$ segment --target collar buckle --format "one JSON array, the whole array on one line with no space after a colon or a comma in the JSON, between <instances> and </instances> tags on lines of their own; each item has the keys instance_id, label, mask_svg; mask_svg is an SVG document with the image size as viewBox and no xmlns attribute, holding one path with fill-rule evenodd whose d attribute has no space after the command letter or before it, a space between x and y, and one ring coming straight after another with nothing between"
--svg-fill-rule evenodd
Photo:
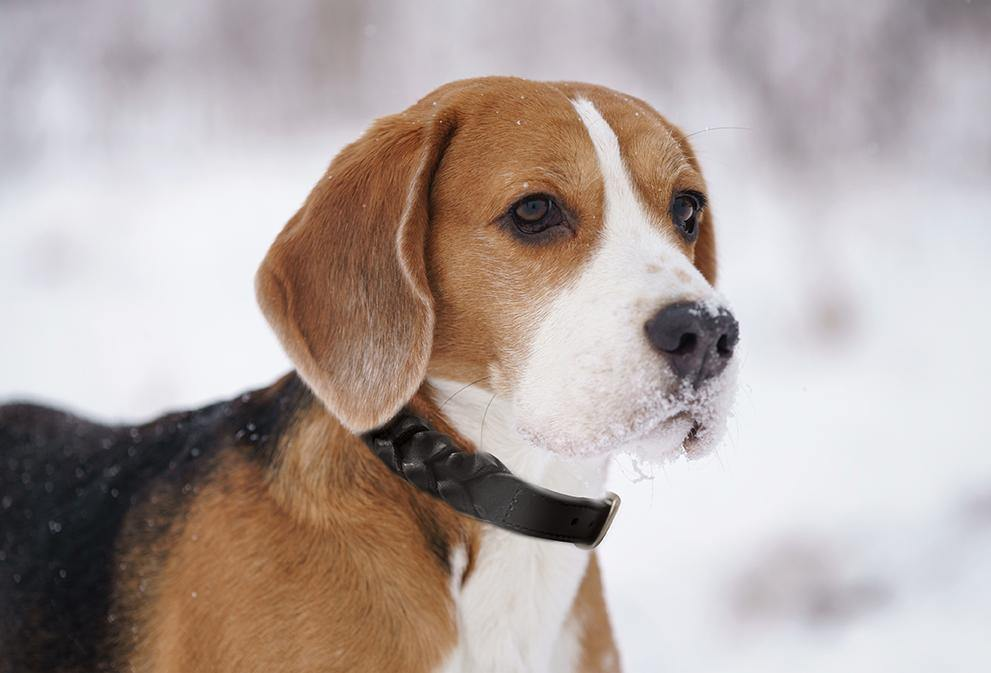
<instances>
[{"instance_id":1,"label":"collar buckle","mask_svg":"<svg viewBox=\"0 0 991 673\"><path fill-rule=\"evenodd\" d=\"M610 504L610 509L604 522L595 540L591 544L575 543L575 546L584 550L593 550L603 541L619 509L621 503L621 499L619 495L611 491L606 495L605 500Z\"/></svg>"}]
</instances>

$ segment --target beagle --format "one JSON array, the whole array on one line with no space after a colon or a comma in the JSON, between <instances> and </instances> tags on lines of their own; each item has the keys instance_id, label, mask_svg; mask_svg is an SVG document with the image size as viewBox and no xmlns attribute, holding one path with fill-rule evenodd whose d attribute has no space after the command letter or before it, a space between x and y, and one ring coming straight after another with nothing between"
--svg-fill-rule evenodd
<instances>
[{"instance_id":1,"label":"beagle","mask_svg":"<svg viewBox=\"0 0 991 673\"><path fill-rule=\"evenodd\" d=\"M134 427L108 427L29 403L0 407L0 673L124 671L142 673L375 671L434 672L619 671L595 553L567 543L542 540L479 522L394 474L360 438L409 409L467 452L484 451L529 484L574 496L601 497L610 453L633 450L652 457L702 450L720 437L733 387L737 324L714 288L716 258L712 216L700 167L684 134L641 100L598 86L492 77L445 84L403 112L377 120L362 137L341 151L271 247L256 276L257 300L296 368L272 386L197 410L175 413Z\"/></svg>"}]
</instances>

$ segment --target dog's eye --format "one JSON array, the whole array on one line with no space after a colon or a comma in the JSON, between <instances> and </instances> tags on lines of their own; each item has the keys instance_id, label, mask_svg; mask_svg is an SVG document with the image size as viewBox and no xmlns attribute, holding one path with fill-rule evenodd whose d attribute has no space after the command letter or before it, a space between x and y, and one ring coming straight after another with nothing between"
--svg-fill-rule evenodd
<instances>
[{"instance_id":1,"label":"dog's eye","mask_svg":"<svg viewBox=\"0 0 991 673\"><path fill-rule=\"evenodd\" d=\"M519 232L527 235L538 234L550 228L564 223L563 215L557 203L549 196L540 194L526 196L512 205L509 213L514 225Z\"/></svg>"},{"instance_id":2,"label":"dog's eye","mask_svg":"<svg viewBox=\"0 0 991 673\"><path fill-rule=\"evenodd\" d=\"M539 221L543 219L550 209L551 204L549 199L542 197L526 198L517 204L514 211L518 219L531 223Z\"/></svg>"},{"instance_id":3,"label":"dog's eye","mask_svg":"<svg viewBox=\"0 0 991 673\"><path fill-rule=\"evenodd\" d=\"M675 195L671 205L671 216L674 223L688 242L692 242L698 237L698 217L704 205L704 198L699 194L691 192L685 192Z\"/></svg>"}]
</instances>

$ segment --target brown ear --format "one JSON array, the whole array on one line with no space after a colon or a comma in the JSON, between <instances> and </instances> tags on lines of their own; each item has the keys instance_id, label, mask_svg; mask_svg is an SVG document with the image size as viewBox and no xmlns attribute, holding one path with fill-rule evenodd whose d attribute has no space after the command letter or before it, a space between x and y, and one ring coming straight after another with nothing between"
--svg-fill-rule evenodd
<instances>
[{"instance_id":1,"label":"brown ear","mask_svg":"<svg viewBox=\"0 0 991 673\"><path fill-rule=\"evenodd\" d=\"M256 294L263 312L304 380L335 416L351 431L361 432L383 424L411 398L423 380L431 351L434 316L424 259L431 179L455 125L452 115L419 110L422 104L400 114L378 120L361 138L341 151L301 208L276 239L256 275Z\"/></svg>"}]
</instances>

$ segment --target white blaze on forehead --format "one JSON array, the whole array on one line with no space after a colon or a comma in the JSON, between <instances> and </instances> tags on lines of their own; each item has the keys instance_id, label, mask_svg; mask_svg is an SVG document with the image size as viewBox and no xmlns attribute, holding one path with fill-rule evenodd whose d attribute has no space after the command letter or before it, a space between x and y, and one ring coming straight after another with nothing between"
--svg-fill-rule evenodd
<instances>
[{"instance_id":1,"label":"white blaze on forehead","mask_svg":"<svg viewBox=\"0 0 991 673\"><path fill-rule=\"evenodd\" d=\"M676 234L652 218L648 210L644 208L634 188L624 161L616 134L592 103L584 98L572 103L588 132L595 150L604 185L604 201L603 208L604 228L600 251L592 265L601 264L602 258L619 257L633 265L623 270L614 265L609 271L620 271L621 281L644 271L651 277L647 282L655 286L655 295L663 295L656 289L661 279L672 286L667 288L667 294L677 295L684 300L707 300L713 293L713 289L672 238ZM669 195L659 194L658 199L667 199Z\"/></svg>"},{"instance_id":2,"label":"white blaze on forehead","mask_svg":"<svg viewBox=\"0 0 991 673\"><path fill-rule=\"evenodd\" d=\"M577 454L603 450L651 432L678 411L678 381L645 338L644 324L657 310L679 301L700 301L715 308L718 301L714 291L661 222L653 221L634 190L615 132L591 102L581 98L573 104L594 146L604 186L603 227L597 248L580 274L551 302L537 330L514 397L519 409L520 429L532 442L558 451ZM692 422L681 420L670 430L682 440Z\"/></svg>"},{"instance_id":3,"label":"white blaze on forehead","mask_svg":"<svg viewBox=\"0 0 991 673\"><path fill-rule=\"evenodd\" d=\"M654 262L674 263L683 270L695 270L696 290L701 293L712 289L674 242L667 238L672 232L662 232L661 223L654 222L636 194L620 149L619 140L611 127L591 102L586 99L577 99L573 105L588 132L596 154L604 185L604 248L622 241L641 241L651 247L645 251ZM666 195L658 194L658 199L665 199Z\"/></svg>"}]
</instances>

